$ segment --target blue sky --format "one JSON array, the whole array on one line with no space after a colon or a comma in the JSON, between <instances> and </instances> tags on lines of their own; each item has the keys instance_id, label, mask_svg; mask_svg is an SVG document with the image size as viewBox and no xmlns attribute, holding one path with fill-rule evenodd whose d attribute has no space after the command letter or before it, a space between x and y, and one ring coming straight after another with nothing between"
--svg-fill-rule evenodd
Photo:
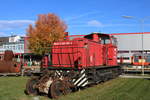
<instances>
[{"instance_id":1,"label":"blue sky","mask_svg":"<svg viewBox=\"0 0 150 100\"><path fill-rule=\"evenodd\" d=\"M0 0L0 36L16 35L16 34L20 35L24 35L26 34L26 30L29 24L34 24L35 20L37 19L37 15L40 14L54 13L58 15L62 20L64 20L68 27L67 31L72 35L87 34L93 32L114 33L124 33L137 32L141 32L142 30L140 26L141 25L139 21L139 19L145 19L144 23L144 27L143 31L148 32L150 32L150 12L149 14L150 8L150 0ZM122 17L120 17L124 15L131 16L135 16L131 19L126 19Z\"/></svg>"}]
</instances>

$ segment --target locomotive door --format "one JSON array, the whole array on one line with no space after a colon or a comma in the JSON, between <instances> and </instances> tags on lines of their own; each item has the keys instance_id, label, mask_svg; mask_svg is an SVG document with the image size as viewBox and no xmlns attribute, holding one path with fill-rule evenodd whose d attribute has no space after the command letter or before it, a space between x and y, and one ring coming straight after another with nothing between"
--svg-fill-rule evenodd
<instances>
[{"instance_id":1,"label":"locomotive door","mask_svg":"<svg viewBox=\"0 0 150 100\"><path fill-rule=\"evenodd\" d=\"M106 51L107 51L106 55L107 53L107 64L108 66L112 66L117 65L117 54L116 47L112 46L107 46L106 49L107 47Z\"/></svg>"}]
</instances>

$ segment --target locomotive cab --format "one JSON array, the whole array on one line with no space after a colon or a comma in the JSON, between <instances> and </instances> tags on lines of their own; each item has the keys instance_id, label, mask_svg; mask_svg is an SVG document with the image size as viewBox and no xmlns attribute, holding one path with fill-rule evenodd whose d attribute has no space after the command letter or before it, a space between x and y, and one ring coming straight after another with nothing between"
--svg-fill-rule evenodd
<instances>
[{"instance_id":1,"label":"locomotive cab","mask_svg":"<svg viewBox=\"0 0 150 100\"><path fill-rule=\"evenodd\" d=\"M102 50L103 54L101 55L103 55L102 60L103 58L103 65L110 66L118 65L117 64L117 57L116 59L117 55L117 42L116 38L107 34L96 33L92 33L94 34L86 35L85 38L95 41L96 42L97 42L102 45Z\"/></svg>"}]
</instances>

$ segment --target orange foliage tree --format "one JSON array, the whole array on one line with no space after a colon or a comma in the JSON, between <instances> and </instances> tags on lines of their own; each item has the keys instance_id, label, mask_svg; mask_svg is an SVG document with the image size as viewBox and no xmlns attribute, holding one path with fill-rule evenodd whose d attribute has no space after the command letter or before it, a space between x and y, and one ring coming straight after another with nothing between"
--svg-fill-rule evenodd
<instances>
[{"instance_id":1,"label":"orange foliage tree","mask_svg":"<svg viewBox=\"0 0 150 100\"><path fill-rule=\"evenodd\" d=\"M42 54L50 52L50 49L46 48L52 45L52 43L61 39L64 39L64 35L65 31L67 28L66 24L57 16L54 14L50 13L48 14L42 14L38 15L38 17L37 21L36 21L34 26L30 24L27 30L27 35L29 38L28 40L29 44L29 48L32 52L36 54L41 54L42 56Z\"/></svg>"}]
</instances>

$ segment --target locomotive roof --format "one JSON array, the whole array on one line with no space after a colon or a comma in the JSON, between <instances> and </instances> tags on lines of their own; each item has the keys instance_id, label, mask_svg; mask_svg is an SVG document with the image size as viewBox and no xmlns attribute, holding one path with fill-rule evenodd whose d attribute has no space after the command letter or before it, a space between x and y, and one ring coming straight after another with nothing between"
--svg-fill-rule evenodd
<instances>
[{"instance_id":1,"label":"locomotive roof","mask_svg":"<svg viewBox=\"0 0 150 100\"><path fill-rule=\"evenodd\" d=\"M92 38L94 34L96 34L100 37L110 38L109 37L111 36L109 34L97 33L90 33L92 34L85 35L84 38Z\"/></svg>"}]
</instances>

